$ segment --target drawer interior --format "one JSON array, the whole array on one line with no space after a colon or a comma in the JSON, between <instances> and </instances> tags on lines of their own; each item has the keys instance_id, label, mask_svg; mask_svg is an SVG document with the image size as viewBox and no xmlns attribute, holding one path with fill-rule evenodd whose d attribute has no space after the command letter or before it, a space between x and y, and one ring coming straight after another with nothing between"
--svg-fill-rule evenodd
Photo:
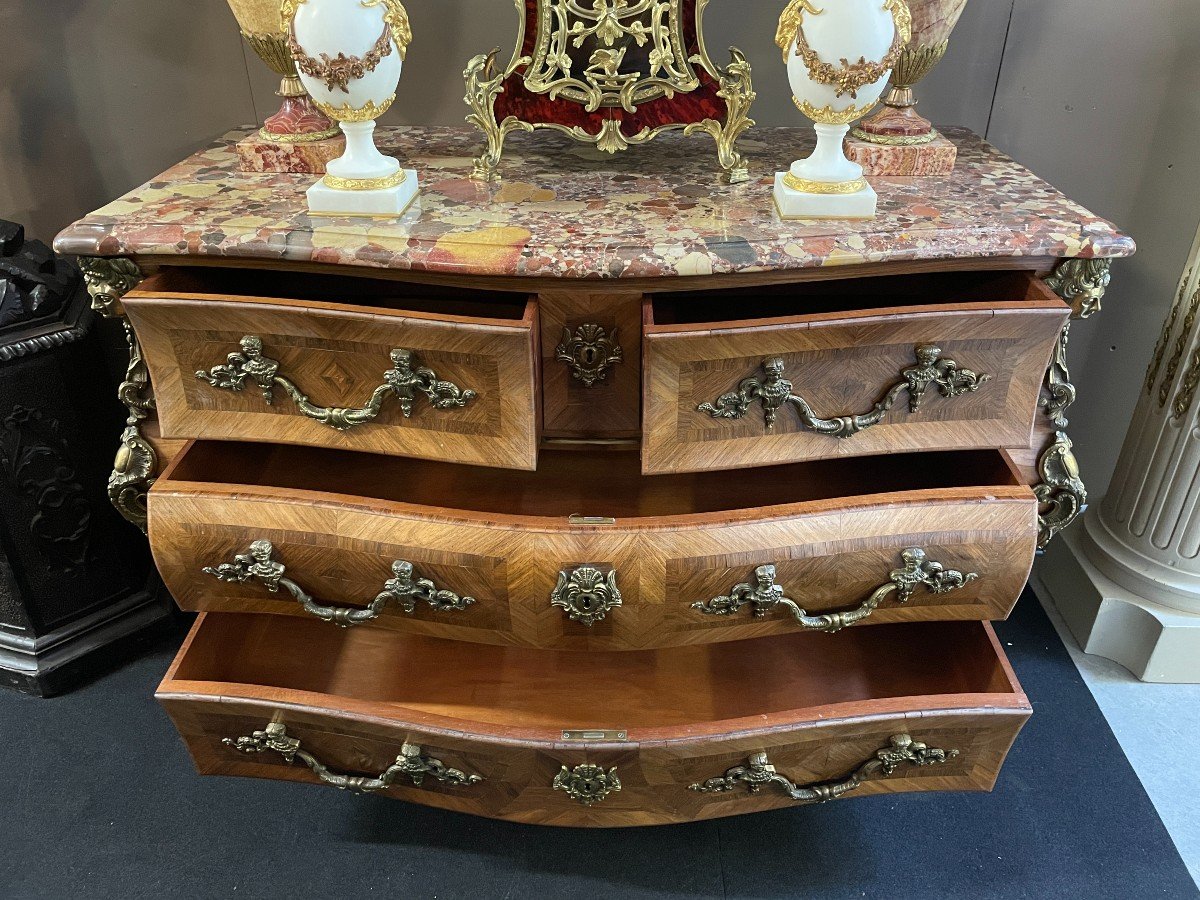
<instances>
[{"instance_id":1,"label":"drawer interior","mask_svg":"<svg viewBox=\"0 0 1200 900\"><path fill-rule=\"evenodd\" d=\"M736 310L738 321L902 308L916 306L937 306L971 303L995 304L1008 303L1050 303L1065 307L1062 301L1031 273L1019 271L975 271L813 281L798 284L737 289L718 292L673 293L654 296L651 301L652 325L662 326L718 323L730 320L731 312Z\"/></svg>"},{"instance_id":2,"label":"drawer interior","mask_svg":"<svg viewBox=\"0 0 1200 900\"><path fill-rule=\"evenodd\" d=\"M210 267L164 267L138 285L134 296L163 294L210 295L217 298L246 297L346 304L383 309L520 322L526 317L529 298L523 293L494 291L465 291L458 288L361 277L271 270Z\"/></svg>"},{"instance_id":3,"label":"drawer interior","mask_svg":"<svg viewBox=\"0 0 1200 900\"><path fill-rule=\"evenodd\" d=\"M1005 496L1033 496L1005 454L994 450L910 454L816 461L761 469L654 476L642 475L636 450L543 450L537 471L498 472L494 469L298 446L200 441L191 444L157 483L154 490L164 491L179 483L247 486L326 493L477 513L556 518L578 515L620 518L679 516L744 510L915 491L987 488Z\"/></svg>"},{"instance_id":4,"label":"drawer interior","mask_svg":"<svg viewBox=\"0 0 1200 900\"><path fill-rule=\"evenodd\" d=\"M703 725L755 719L753 726L882 712L889 700L906 709L1017 707L1026 701L988 624L973 622L884 625L834 634L802 633L723 644L652 651L581 653L472 645L369 628L341 630L313 620L263 615L204 613L159 693L234 695L415 721L428 718L514 729L555 732L564 728L677 729L685 736L703 733Z\"/></svg>"}]
</instances>

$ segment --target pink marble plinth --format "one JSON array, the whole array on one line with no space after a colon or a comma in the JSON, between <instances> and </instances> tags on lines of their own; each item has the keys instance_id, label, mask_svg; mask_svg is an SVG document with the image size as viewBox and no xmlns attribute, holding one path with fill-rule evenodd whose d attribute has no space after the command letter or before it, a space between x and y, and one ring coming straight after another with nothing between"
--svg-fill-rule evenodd
<instances>
[{"instance_id":1,"label":"pink marble plinth","mask_svg":"<svg viewBox=\"0 0 1200 900\"><path fill-rule=\"evenodd\" d=\"M327 163L341 156L345 150L345 139L341 135L317 141L283 143L268 141L257 131L236 143L240 171L246 172L309 174L321 175L325 173Z\"/></svg>"},{"instance_id":2,"label":"pink marble plinth","mask_svg":"<svg viewBox=\"0 0 1200 900\"><path fill-rule=\"evenodd\" d=\"M862 165L866 176L937 176L944 177L953 173L957 157L957 149L954 143L939 135L933 141L926 144L906 146L878 145L850 137L845 142L847 158Z\"/></svg>"}]
</instances>

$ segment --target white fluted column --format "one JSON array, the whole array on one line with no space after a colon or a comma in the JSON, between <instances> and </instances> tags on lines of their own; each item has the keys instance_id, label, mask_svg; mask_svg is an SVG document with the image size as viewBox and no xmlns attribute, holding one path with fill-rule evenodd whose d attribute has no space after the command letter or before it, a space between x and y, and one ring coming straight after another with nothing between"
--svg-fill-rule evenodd
<instances>
[{"instance_id":1,"label":"white fluted column","mask_svg":"<svg viewBox=\"0 0 1200 900\"><path fill-rule=\"evenodd\" d=\"M1067 531L1039 565L1038 575L1085 651L1114 659L1147 681L1200 682L1200 233L1156 347L1107 497L1083 516L1084 528Z\"/></svg>"}]
</instances>

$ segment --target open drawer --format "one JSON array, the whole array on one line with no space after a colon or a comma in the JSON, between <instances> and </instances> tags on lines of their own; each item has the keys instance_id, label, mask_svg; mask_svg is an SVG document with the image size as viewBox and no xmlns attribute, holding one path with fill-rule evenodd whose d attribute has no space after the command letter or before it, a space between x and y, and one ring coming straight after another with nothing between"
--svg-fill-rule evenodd
<instances>
[{"instance_id":1,"label":"open drawer","mask_svg":"<svg viewBox=\"0 0 1200 900\"><path fill-rule=\"evenodd\" d=\"M124 297L124 305L140 339L153 384L162 432L166 438L213 438L305 444L518 469L535 468L540 426L536 353L536 303L523 295L482 293L472 301L451 290L373 280L257 270L164 268Z\"/></svg>"},{"instance_id":2,"label":"open drawer","mask_svg":"<svg viewBox=\"0 0 1200 900\"><path fill-rule=\"evenodd\" d=\"M704 295L666 294L645 300L643 335L643 472L655 473L729 469L815 459L915 451L1029 446L1041 386L1055 344L1070 308L1031 273L984 272L818 282L789 287ZM740 319L729 322L729 310L738 308Z\"/></svg>"},{"instance_id":3,"label":"open drawer","mask_svg":"<svg viewBox=\"0 0 1200 900\"><path fill-rule=\"evenodd\" d=\"M919 791L991 789L1010 746L1032 710L988 625L977 623L893 625L835 635L793 634L756 641L625 654L557 652L474 646L365 628L343 633L312 621L278 617L208 613L199 619L156 694L178 727L200 772L329 784L468 813L522 822L570 826L632 826L687 821L762 811L848 796Z\"/></svg>"},{"instance_id":4,"label":"open drawer","mask_svg":"<svg viewBox=\"0 0 1200 900\"><path fill-rule=\"evenodd\" d=\"M643 477L634 452L545 450L538 471L497 476L489 469L278 445L195 442L179 455L149 493L149 536L158 567L177 602L185 609L265 613L323 619L319 627L363 626L473 642L582 650L627 650L729 641L804 631L833 632L852 625L886 622L1005 618L1020 594L1033 562L1037 537L1037 500L1001 451L980 451L823 461L739 472Z\"/></svg>"}]
</instances>

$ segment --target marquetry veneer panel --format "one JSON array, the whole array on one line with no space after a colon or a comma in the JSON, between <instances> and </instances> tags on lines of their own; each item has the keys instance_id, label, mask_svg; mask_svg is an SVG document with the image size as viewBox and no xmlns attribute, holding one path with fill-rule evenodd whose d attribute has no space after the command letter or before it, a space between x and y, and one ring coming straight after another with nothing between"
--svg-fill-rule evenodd
<instances>
[{"instance_id":1,"label":"marquetry veneer panel","mask_svg":"<svg viewBox=\"0 0 1200 900\"><path fill-rule=\"evenodd\" d=\"M1068 313L1066 305L1035 279L1022 275L1016 279L1027 299L1004 302L959 303L845 311L720 322L658 322L655 301L645 301L643 341L643 471L653 473L717 470L815 459L930 450L1028 447L1049 356ZM946 398L931 384L914 414L904 394L878 424L845 438L829 436L806 427L792 406L781 407L773 427L767 428L761 403L754 401L742 418L715 418L698 407L738 388L744 378L763 378L763 361L779 357L794 391L823 419L865 414L899 380L902 371L915 365L917 345L934 345L962 368L991 376L976 391Z\"/></svg>"},{"instance_id":2,"label":"marquetry veneer panel","mask_svg":"<svg viewBox=\"0 0 1200 900\"><path fill-rule=\"evenodd\" d=\"M204 438L283 442L523 469L535 468L540 425L536 305L530 300L509 319L501 316L512 309L498 304L491 314L456 315L453 302L443 304L444 312L427 312L382 305L371 307L326 300L287 300L174 290L173 273L149 279L124 299L126 308L140 338L153 383L162 435L167 438ZM417 364L476 396L460 408L437 409L418 392L408 419L393 395L386 396L377 419L342 431L305 416L285 391L276 386L271 405L251 378L241 390L219 389L195 375L224 362L247 334L262 338L264 354L279 363L279 374L288 378L319 407L361 408L383 382L393 348L413 351Z\"/></svg>"},{"instance_id":3,"label":"marquetry veneer panel","mask_svg":"<svg viewBox=\"0 0 1200 900\"><path fill-rule=\"evenodd\" d=\"M201 772L319 783L318 777L299 758L289 764L278 752L240 753L222 741L250 735L274 721L307 752L337 774L377 775L393 764L404 743L419 745L421 752L483 780L471 785L445 784L428 775L420 786L401 776L383 795L442 808L529 823L594 827L663 824L789 807L797 803L772 784L753 794L741 783L728 792L704 793L689 788L765 752L774 767L799 786L842 779L900 734L956 754L935 765L900 765L889 778L874 772L847 796L942 790L989 790L1030 708L989 626L971 623L886 626L834 635L796 634L748 642L623 654L584 654L474 646L365 629L343 634L315 623L274 616L202 615L158 691ZM553 786L556 774L584 763L615 770L622 788L586 806ZM565 740L564 729L601 729L623 733L624 740Z\"/></svg>"},{"instance_id":4,"label":"marquetry veneer panel","mask_svg":"<svg viewBox=\"0 0 1200 900\"><path fill-rule=\"evenodd\" d=\"M157 564L177 601L186 609L309 615L287 591L269 592L260 582L228 583L201 573L202 568L230 561L257 539L269 540L287 575L324 604L365 606L383 589L392 561L406 560L439 587L477 600L465 609L436 610L420 602L411 614L390 602L369 626L476 642L590 650L622 650L727 641L794 632L801 626L781 607L758 619L749 605L731 616L706 615L691 604L727 594L739 583L752 582L756 567L775 564L778 584L811 615L855 608L903 565L902 550L923 548L930 560L979 578L943 595L919 587L907 603L886 600L864 623L1004 618L1020 594L1031 565L1036 543L1036 500L998 452L899 458L899 465L837 462L743 471L735 482L722 475L644 477L631 453L544 452L539 473L498 478L488 470L307 451L196 444L156 484L150 495L150 535ZM560 572L582 566L615 571L623 603L590 626L570 619L550 602ZM570 513L613 517L611 525L571 524Z\"/></svg>"}]
</instances>

